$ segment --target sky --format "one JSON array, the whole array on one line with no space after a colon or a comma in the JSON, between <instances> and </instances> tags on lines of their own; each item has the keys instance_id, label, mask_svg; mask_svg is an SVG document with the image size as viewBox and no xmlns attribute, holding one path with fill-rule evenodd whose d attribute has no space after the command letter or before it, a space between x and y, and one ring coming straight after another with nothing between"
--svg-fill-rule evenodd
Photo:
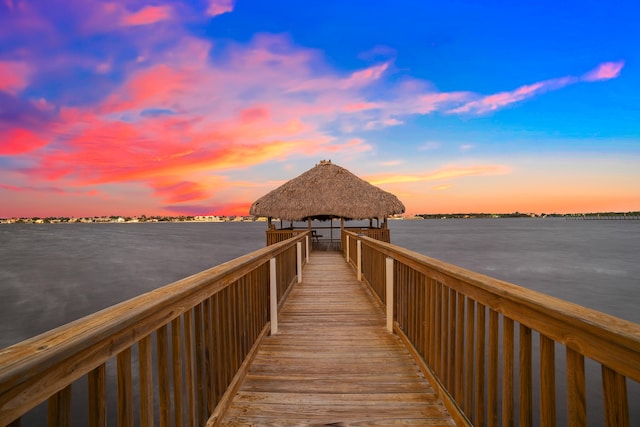
<instances>
[{"instance_id":1,"label":"sky","mask_svg":"<svg viewBox=\"0 0 640 427\"><path fill-rule=\"evenodd\" d=\"M351 1L203 0L185 1L145 0L0 0L0 218L41 216L164 215L247 215L252 201L327 159L400 198L409 215L423 213L493 212L567 213L640 210L640 4L632 1L542 1L530 2L478 1Z\"/></svg>"}]
</instances>

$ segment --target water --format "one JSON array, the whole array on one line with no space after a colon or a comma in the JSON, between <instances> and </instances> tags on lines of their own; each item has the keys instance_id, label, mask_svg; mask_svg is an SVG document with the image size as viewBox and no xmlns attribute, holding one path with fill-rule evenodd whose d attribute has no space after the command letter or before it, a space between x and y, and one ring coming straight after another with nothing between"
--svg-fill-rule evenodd
<instances>
[{"instance_id":1,"label":"water","mask_svg":"<svg viewBox=\"0 0 640 427\"><path fill-rule=\"evenodd\" d=\"M0 348L15 343L127 299L263 247L265 240L265 223L139 223L135 224L16 224L0 226ZM515 219L489 219L390 221L392 242L425 255L629 320L640 324L640 221L570 221L562 219Z\"/></svg>"},{"instance_id":2,"label":"water","mask_svg":"<svg viewBox=\"0 0 640 427\"><path fill-rule=\"evenodd\" d=\"M174 281L175 281L265 246L265 223L150 223L108 224L13 224L0 226L0 349Z\"/></svg>"},{"instance_id":3,"label":"water","mask_svg":"<svg viewBox=\"0 0 640 427\"><path fill-rule=\"evenodd\" d=\"M640 323L640 245L640 221L593 221L554 219L531 219L506 218L502 219L478 219L399 221L390 221L392 242L431 257L613 315L633 322Z\"/></svg>"},{"instance_id":4,"label":"water","mask_svg":"<svg viewBox=\"0 0 640 427\"><path fill-rule=\"evenodd\" d=\"M135 224L24 224L0 225L0 349L109 306L255 250L265 246L265 223L139 223ZM569 221L561 219L466 219L455 220L390 221L392 242L428 256L639 323L640 313L640 221ZM597 387L589 387L590 396L601 394ZM632 406L632 419L639 420L636 408Z\"/></svg>"}]
</instances>

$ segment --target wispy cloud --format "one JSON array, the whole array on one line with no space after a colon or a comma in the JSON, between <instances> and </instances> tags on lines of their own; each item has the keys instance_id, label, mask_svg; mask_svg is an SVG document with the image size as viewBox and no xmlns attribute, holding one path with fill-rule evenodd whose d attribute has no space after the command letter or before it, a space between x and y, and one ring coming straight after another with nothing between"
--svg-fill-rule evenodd
<instances>
[{"instance_id":1,"label":"wispy cloud","mask_svg":"<svg viewBox=\"0 0 640 427\"><path fill-rule=\"evenodd\" d=\"M624 65L624 61L619 61L617 62L607 62L601 64L593 70L586 73L582 76L582 80L590 82L593 81L613 79L618 77Z\"/></svg>"},{"instance_id":2,"label":"wispy cloud","mask_svg":"<svg viewBox=\"0 0 640 427\"><path fill-rule=\"evenodd\" d=\"M479 97L468 93L468 101L457 107L448 110L447 113L454 114L482 114L500 109L525 100L546 92L563 88L563 87L583 81L588 82L592 82L611 79L618 77L624 65L624 61L617 62L608 62L600 64L599 66L585 74L580 78L571 76L546 80L521 86L512 91L505 91L490 95Z\"/></svg>"},{"instance_id":3,"label":"wispy cloud","mask_svg":"<svg viewBox=\"0 0 640 427\"><path fill-rule=\"evenodd\" d=\"M169 19L172 14L172 9L168 6L146 6L136 12L124 15L121 21L123 25L130 26L148 25Z\"/></svg>"},{"instance_id":4,"label":"wispy cloud","mask_svg":"<svg viewBox=\"0 0 640 427\"><path fill-rule=\"evenodd\" d=\"M0 61L0 91L4 91L15 95L27 86L29 70L29 66L25 62L11 61Z\"/></svg>"},{"instance_id":5,"label":"wispy cloud","mask_svg":"<svg viewBox=\"0 0 640 427\"><path fill-rule=\"evenodd\" d=\"M522 86L512 91L501 92L491 95L480 97L465 103L463 105L447 111L447 113L454 114L468 113L475 114L482 114L500 109L510 105L533 97L546 91L558 89L578 81L579 80L570 76L565 78L553 79Z\"/></svg>"},{"instance_id":6,"label":"wispy cloud","mask_svg":"<svg viewBox=\"0 0 640 427\"><path fill-rule=\"evenodd\" d=\"M388 160L390 161L385 161L380 163L381 166L386 167L390 167L399 166L405 163L405 161L401 160Z\"/></svg>"},{"instance_id":7,"label":"wispy cloud","mask_svg":"<svg viewBox=\"0 0 640 427\"><path fill-rule=\"evenodd\" d=\"M225 13L229 13L233 11L235 4L235 0L209 0L208 8L206 12L208 16L214 17Z\"/></svg>"},{"instance_id":8,"label":"wispy cloud","mask_svg":"<svg viewBox=\"0 0 640 427\"><path fill-rule=\"evenodd\" d=\"M459 146L459 150L462 152L466 152L472 150L474 147L474 145L470 144L463 144Z\"/></svg>"},{"instance_id":9,"label":"wispy cloud","mask_svg":"<svg viewBox=\"0 0 640 427\"><path fill-rule=\"evenodd\" d=\"M375 185L407 183L424 182L434 181L446 179L453 179L472 176L499 175L507 174L511 171L509 167L502 165L474 165L476 166L453 167L443 168L432 172L426 173L398 174L387 174L371 175L367 177L368 181Z\"/></svg>"},{"instance_id":10,"label":"wispy cloud","mask_svg":"<svg viewBox=\"0 0 640 427\"><path fill-rule=\"evenodd\" d=\"M440 148L442 144L438 142L430 141L428 141L418 146L418 150L421 151L429 151L436 150Z\"/></svg>"}]
</instances>

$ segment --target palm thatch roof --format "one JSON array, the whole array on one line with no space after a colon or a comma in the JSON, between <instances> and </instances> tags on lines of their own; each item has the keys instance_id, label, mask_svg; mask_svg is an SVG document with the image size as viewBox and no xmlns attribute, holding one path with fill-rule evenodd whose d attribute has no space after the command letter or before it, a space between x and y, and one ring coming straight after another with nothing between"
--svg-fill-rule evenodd
<instances>
[{"instance_id":1,"label":"palm thatch roof","mask_svg":"<svg viewBox=\"0 0 640 427\"><path fill-rule=\"evenodd\" d=\"M349 219L385 218L389 215L404 213L405 207L396 196L377 187L361 179L347 170L328 161L322 161L313 168L273 190L253 203L250 209L250 215L277 218L290 221L305 220L309 218L316 219L324 219L332 217L338 217Z\"/></svg>"}]
</instances>

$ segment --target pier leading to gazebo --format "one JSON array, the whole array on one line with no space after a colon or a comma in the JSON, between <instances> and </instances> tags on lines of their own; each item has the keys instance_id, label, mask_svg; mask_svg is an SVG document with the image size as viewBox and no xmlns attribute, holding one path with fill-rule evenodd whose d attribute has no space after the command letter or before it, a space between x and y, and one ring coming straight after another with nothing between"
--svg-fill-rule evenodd
<instances>
[{"instance_id":1,"label":"pier leading to gazebo","mask_svg":"<svg viewBox=\"0 0 640 427\"><path fill-rule=\"evenodd\" d=\"M343 246L342 233L345 229L352 232L386 242L390 242L390 235L387 223L387 216L404 213L405 207L396 196L368 183L347 170L328 161L323 160L313 168L277 188L254 202L250 210L250 215L268 217L268 226L266 240L268 246L285 240L305 231L311 231L313 250L341 250Z\"/></svg>"}]
</instances>

